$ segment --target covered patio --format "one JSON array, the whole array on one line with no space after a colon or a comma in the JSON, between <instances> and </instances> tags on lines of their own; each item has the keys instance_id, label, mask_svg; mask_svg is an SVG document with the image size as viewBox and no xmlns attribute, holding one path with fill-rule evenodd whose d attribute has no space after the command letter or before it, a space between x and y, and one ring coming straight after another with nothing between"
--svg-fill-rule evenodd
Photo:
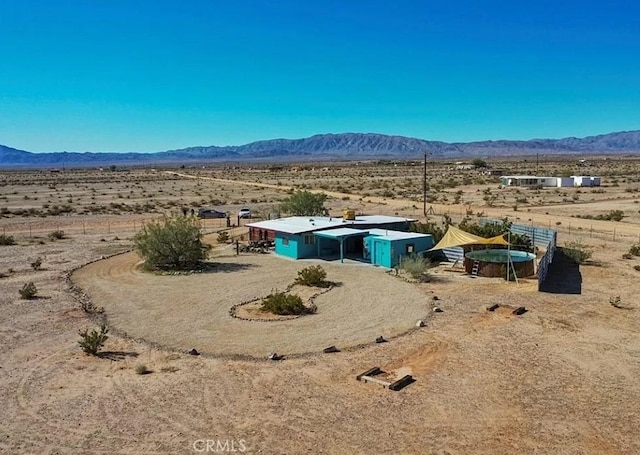
<instances>
[{"instance_id":1,"label":"covered patio","mask_svg":"<svg viewBox=\"0 0 640 455\"><path fill-rule=\"evenodd\" d=\"M361 254L357 259L362 260L363 243L362 239L368 235L370 231L350 228L337 228L328 230L318 231L313 233L317 239L316 243L317 247L317 257L323 259L333 258L337 252L342 263L346 254L350 253ZM334 242L338 243L338 248L333 248ZM332 242L321 241L322 239L328 240Z\"/></svg>"}]
</instances>

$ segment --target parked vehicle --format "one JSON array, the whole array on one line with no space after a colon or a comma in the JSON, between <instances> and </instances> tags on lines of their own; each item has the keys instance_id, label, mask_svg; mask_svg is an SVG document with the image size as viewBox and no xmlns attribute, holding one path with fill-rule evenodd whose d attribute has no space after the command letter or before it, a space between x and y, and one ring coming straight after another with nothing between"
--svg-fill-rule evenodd
<instances>
[{"instance_id":1,"label":"parked vehicle","mask_svg":"<svg viewBox=\"0 0 640 455\"><path fill-rule=\"evenodd\" d=\"M238 217L241 218L248 218L250 219L252 215L251 212L251 210L247 208L241 208L238 213Z\"/></svg>"},{"instance_id":2,"label":"parked vehicle","mask_svg":"<svg viewBox=\"0 0 640 455\"><path fill-rule=\"evenodd\" d=\"M227 218L227 213L214 209L199 209L198 212L198 217L201 218Z\"/></svg>"}]
</instances>

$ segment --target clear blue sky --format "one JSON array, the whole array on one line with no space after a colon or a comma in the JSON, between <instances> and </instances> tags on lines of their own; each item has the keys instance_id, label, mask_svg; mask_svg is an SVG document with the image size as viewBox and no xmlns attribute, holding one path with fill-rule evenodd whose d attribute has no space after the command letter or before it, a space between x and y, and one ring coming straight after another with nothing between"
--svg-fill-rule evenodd
<instances>
[{"instance_id":1,"label":"clear blue sky","mask_svg":"<svg viewBox=\"0 0 640 455\"><path fill-rule=\"evenodd\" d=\"M198 145L231 145L272 138L298 138L326 132L375 132L449 141L579 136L640 128L640 4L636 1L538 1L266 0L50 0L0 0L0 144L33 151L156 151Z\"/></svg>"}]
</instances>

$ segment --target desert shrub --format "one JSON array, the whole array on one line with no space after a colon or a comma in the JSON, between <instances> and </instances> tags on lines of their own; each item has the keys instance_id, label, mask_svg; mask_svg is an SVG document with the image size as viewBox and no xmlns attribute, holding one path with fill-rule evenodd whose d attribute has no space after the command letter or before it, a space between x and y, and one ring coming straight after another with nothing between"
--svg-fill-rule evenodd
<instances>
[{"instance_id":1,"label":"desert shrub","mask_svg":"<svg viewBox=\"0 0 640 455\"><path fill-rule=\"evenodd\" d=\"M36 271L40 270L41 268L42 262L42 258L38 257L30 264L33 270Z\"/></svg>"},{"instance_id":2,"label":"desert shrub","mask_svg":"<svg viewBox=\"0 0 640 455\"><path fill-rule=\"evenodd\" d=\"M145 261L145 266L150 269L186 270L194 268L207 257L209 247L202 242L202 236L197 219L192 217L178 215L173 217L166 217L162 220L145 225L142 230L135 235L134 240L135 248Z\"/></svg>"},{"instance_id":3,"label":"desert shrub","mask_svg":"<svg viewBox=\"0 0 640 455\"><path fill-rule=\"evenodd\" d=\"M15 245L15 240L13 236L6 235L4 234L0 234L0 246L6 246Z\"/></svg>"},{"instance_id":4,"label":"desert shrub","mask_svg":"<svg viewBox=\"0 0 640 455\"><path fill-rule=\"evenodd\" d=\"M86 329L78 332L82 339L78 343L84 352L89 355L97 355L100 349L101 349L108 338L107 334L108 332L106 325L102 324L99 331L93 329L90 331Z\"/></svg>"},{"instance_id":5,"label":"desert shrub","mask_svg":"<svg viewBox=\"0 0 640 455\"><path fill-rule=\"evenodd\" d=\"M632 309L632 307L628 305L623 304L623 303L619 295L615 295L617 296L611 296L609 299L609 303L616 308L623 309Z\"/></svg>"},{"instance_id":6,"label":"desert shrub","mask_svg":"<svg viewBox=\"0 0 640 455\"><path fill-rule=\"evenodd\" d=\"M19 291L20 295L22 299L30 300L35 298L37 294L37 289L34 283L33 282L29 282L24 285Z\"/></svg>"},{"instance_id":7,"label":"desert shrub","mask_svg":"<svg viewBox=\"0 0 640 455\"><path fill-rule=\"evenodd\" d=\"M640 272L640 265L636 265L632 268L635 268L633 269Z\"/></svg>"},{"instance_id":8,"label":"desert shrub","mask_svg":"<svg viewBox=\"0 0 640 455\"><path fill-rule=\"evenodd\" d=\"M328 196L322 193L315 194L308 191L297 191L281 203L281 210L295 216L314 216L323 215L325 212L324 204Z\"/></svg>"},{"instance_id":9,"label":"desert shrub","mask_svg":"<svg viewBox=\"0 0 640 455\"><path fill-rule=\"evenodd\" d=\"M409 228L410 232L415 232L432 235L433 239L436 243L440 241L444 235L445 231L439 226L434 222L430 222L422 223L418 222L416 223L412 223Z\"/></svg>"},{"instance_id":10,"label":"desert shrub","mask_svg":"<svg viewBox=\"0 0 640 455\"><path fill-rule=\"evenodd\" d=\"M586 245L579 241L567 243L563 249L564 254L575 261L577 264L581 264L590 259L593 253L592 248Z\"/></svg>"},{"instance_id":11,"label":"desert shrub","mask_svg":"<svg viewBox=\"0 0 640 455\"><path fill-rule=\"evenodd\" d=\"M57 230L48 234L48 238L52 241L64 239L65 237L65 232L61 230Z\"/></svg>"},{"instance_id":12,"label":"desert shrub","mask_svg":"<svg viewBox=\"0 0 640 455\"><path fill-rule=\"evenodd\" d=\"M319 265L307 267L299 271L295 283L298 284L308 286L326 287L327 285L326 278L327 274L323 267Z\"/></svg>"},{"instance_id":13,"label":"desert shrub","mask_svg":"<svg viewBox=\"0 0 640 455\"><path fill-rule=\"evenodd\" d=\"M414 253L403 258L400 263L399 268L403 271L408 274L414 279L422 282L429 281L430 277L429 271L430 265L430 261L420 255Z\"/></svg>"},{"instance_id":14,"label":"desert shrub","mask_svg":"<svg viewBox=\"0 0 640 455\"><path fill-rule=\"evenodd\" d=\"M617 221L621 221L624 217L624 211L618 210L611 210L611 211L605 214L601 214L594 217L594 219L601 220Z\"/></svg>"},{"instance_id":15,"label":"desert shrub","mask_svg":"<svg viewBox=\"0 0 640 455\"><path fill-rule=\"evenodd\" d=\"M142 364L137 364L135 368L135 370L136 374L141 375L149 374L151 372L147 367L146 365Z\"/></svg>"},{"instance_id":16,"label":"desert shrub","mask_svg":"<svg viewBox=\"0 0 640 455\"><path fill-rule=\"evenodd\" d=\"M227 231L222 231L218 233L217 240L218 243L225 243L229 241L229 235Z\"/></svg>"},{"instance_id":17,"label":"desert shrub","mask_svg":"<svg viewBox=\"0 0 640 455\"><path fill-rule=\"evenodd\" d=\"M630 247L628 254L634 256L640 256L640 243L636 243Z\"/></svg>"},{"instance_id":18,"label":"desert shrub","mask_svg":"<svg viewBox=\"0 0 640 455\"><path fill-rule=\"evenodd\" d=\"M274 314L283 315L298 315L310 313L312 310L304 305L300 296L284 293L286 292L275 291L262 300L262 310L270 312Z\"/></svg>"}]
</instances>

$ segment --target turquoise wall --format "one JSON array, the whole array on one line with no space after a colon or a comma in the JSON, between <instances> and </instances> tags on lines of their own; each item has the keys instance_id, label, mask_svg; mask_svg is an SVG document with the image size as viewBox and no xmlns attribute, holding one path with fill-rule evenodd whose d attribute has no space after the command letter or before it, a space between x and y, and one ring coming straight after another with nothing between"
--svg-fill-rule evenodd
<instances>
[{"instance_id":1,"label":"turquoise wall","mask_svg":"<svg viewBox=\"0 0 640 455\"><path fill-rule=\"evenodd\" d=\"M305 244L305 234L296 235L292 234L287 234L276 232L275 237L275 253L292 258L298 259L317 257L317 247L315 243ZM313 234L307 234L312 239L314 239ZM284 243L288 240L288 244Z\"/></svg>"},{"instance_id":2,"label":"turquoise wall","mask_svg":"<svg viewBox=\"0 0 640 455\"><path fill-rule=\"evenodd\" d=\"M364 239L368 253L368 257L372 264L390 268L396 266L400 261L403 256L407 255L407 246L412 244L414 253L418 253L426 251L434 245L432 236L409 239L388 239L383 237L369 236Z\"/></svg>"}]
</instances>

